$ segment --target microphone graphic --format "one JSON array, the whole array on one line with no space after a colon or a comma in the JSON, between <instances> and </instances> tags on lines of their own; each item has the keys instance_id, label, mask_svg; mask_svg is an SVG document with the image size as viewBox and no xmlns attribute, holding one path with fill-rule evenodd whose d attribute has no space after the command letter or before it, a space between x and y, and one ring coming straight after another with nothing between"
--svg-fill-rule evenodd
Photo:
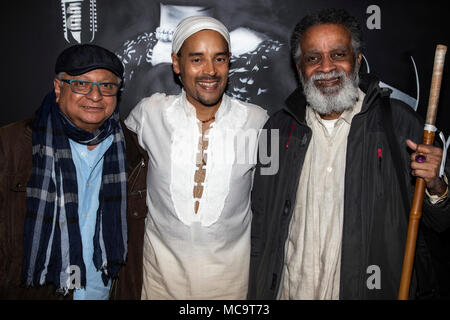
<instances>
[{"instance_id":1,"label":"microphone graphic","mask_svg":"<svg viewBox=\"0 0 450 320\"><path fill-rule=\"evenodd\" d=\"M82 39L82 22L83 2L86 0L61 0L61 5L63 22L64 38L69 44L71 41L69 33L75 42L81 43ZM89 19L90 31L91 35L90 42L94 40L97 29L97 9L96 0L89 0L89 11L90 15Z\"/></svg>"}]
</instances>

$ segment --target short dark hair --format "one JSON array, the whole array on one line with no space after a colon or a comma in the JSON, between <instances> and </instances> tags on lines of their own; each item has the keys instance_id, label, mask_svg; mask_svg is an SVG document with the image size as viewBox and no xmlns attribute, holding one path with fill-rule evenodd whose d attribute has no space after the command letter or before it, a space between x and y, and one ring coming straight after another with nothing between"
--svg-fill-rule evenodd
<instances>
[{"instance_id":1,"label":"short dark hair","mask_svg":"<svg viewBox=\"0 0 450 320\"><path fill-rule=\"evenodd\" d=\"M352 44L353 50L356 56L363 51L363 42L361 27L356 18L352 16L344 9L326 8L312 14L305 16L295 27L290 40L291 53L295 63L298 64L301 53L300 42L305 31L312 26L324 24L339 24L345 26L350 31L352 38Z\"/></svg>"}]
</instances>

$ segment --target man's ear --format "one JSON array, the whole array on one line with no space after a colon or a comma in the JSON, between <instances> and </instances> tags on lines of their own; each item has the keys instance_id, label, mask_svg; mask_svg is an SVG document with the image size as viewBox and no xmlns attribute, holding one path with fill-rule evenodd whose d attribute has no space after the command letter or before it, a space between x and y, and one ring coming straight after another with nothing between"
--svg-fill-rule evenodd
<instances>
[{"instance_id":1,"label":"man's ear","mask_svg":"<svg viewBox=\"0 0 450 320\"><path fill-rule=\"evenodd\" d=\"M54 81L54 89L56 97L56 102L58 103L60 98L61 90L61 81L57 78L55 76Z\"/></svg>"},{"instance_id":2,"label":"man's ear","mask_svg":"<svg viewBox=\"0 0 450 320\"><path fill-rule=\"evenodd\" d=\"M295 63L295 66L298 74L300 74L302 71L301 67L299 63Z\"/></svg>"},{"instance_id":3,"label":"man's ear","mask_svg":"<svg viewBox=\"0 0 450 320\"><path fill-rule=\"evenodd\" d=\"M179 57L176 53L173 53L171 54L172 62L173 71L178 75L180 74Z\"/></svg>"},{"instance_id":4,"label":"man's ear","mask_svg":"<svg viewBox=\"0 0 450 320\"><path fill-rule=\"evenodd\" d=\"M357 57L357 61L359 65L361 65L362 57L362 53L359 53Z\"/></svg>"}]
</instances>

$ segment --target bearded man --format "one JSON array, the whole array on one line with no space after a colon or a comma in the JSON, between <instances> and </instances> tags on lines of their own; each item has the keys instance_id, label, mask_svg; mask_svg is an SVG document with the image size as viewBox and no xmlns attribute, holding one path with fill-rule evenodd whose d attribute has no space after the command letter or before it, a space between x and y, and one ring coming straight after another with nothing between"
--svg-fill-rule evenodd
<instances>
[{"instance_id":1,"label":"bearded man","mask_svg":"<svg viewBox=\"0 0 450 320\"><path fill-rule=\"evenodd\" d=\"M257 167L252 194L252 221L249 299L395 299L398 291L408 224L408 214L414 188L412 176L424 177L427 185L423 222L440 231L450 224L450 203L448 195L448 165L443 177L438 176L443 151L439 148L414 143L422 140L423 122L408 106L389 97L390 92L379 88L378 80L366 74L359 75L362 43L361 29L355 18L343 10L326 9L302 19L295 28L291 41L291 48L301 85L287 100L284 109L273 115L265 125L266 130L279 130L279 172L274 175L263 175L260 163ZM429 266L423 237L419 238L411 297L417 297L429 290L427 277L420 277L422 268ZM414 160L417 154L426 155L426 162L420 163Z\"/></svg>"}]
</instances>

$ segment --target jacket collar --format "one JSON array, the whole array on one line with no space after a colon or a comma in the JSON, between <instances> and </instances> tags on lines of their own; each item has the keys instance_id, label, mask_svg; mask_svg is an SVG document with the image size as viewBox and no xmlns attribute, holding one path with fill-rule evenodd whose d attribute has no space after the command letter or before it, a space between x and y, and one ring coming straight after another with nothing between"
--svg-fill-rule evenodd
<instances>
[{"instance_id":1,"label":"jacket collar","mask_svg":"<svg viewBox=\"0 0 450 320\"><path fill-rule=\"evenodd\" d=\"M359 88L365 93L365 97L363 103L362 108L360 113L365 113L372 106L378 95L387 91L382 89L378 85L380 80L371 74L363 73L365 74L360 74ZM296 121L302 124L306 125L305 117L306 115L306 106L307 104L306 99L303 93L303 88L301 84L299 84L298 88L286 99L284 108L283 109L296 119Z\"/></svg>"},{"instance_id":2,"label":"jacket collar","mask_svg":"<svg viewBox=\"0 0 450 320\"><path fill-rule=\"evenodd\" d=\"M32 139L32 126L35 118L30 118L26 120L26 124L24 130L24 134L26 139L31 141Z\"/></svg>"}]
</instances>

